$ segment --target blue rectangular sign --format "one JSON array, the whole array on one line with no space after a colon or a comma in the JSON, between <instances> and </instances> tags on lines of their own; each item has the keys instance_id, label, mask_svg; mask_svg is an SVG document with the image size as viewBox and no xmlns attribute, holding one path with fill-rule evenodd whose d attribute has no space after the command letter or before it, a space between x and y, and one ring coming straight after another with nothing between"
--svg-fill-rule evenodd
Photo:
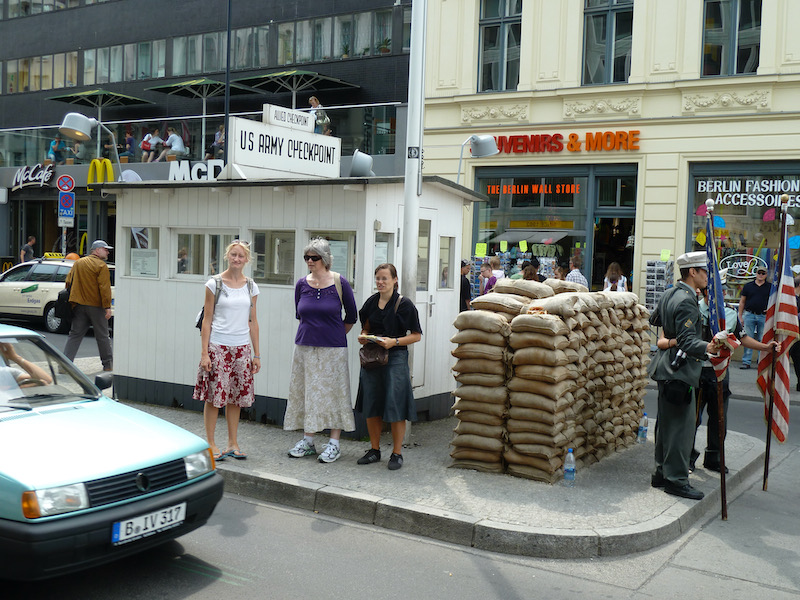
<instances>
[{"instance_id":1,"label":"blue rectangular sign","mask_svg":"<svg viewBox=\"0 0 800 600\"><path fill-rule=\"evenodd\" d=\"M75 214L75 192L59 192L59 206L58 217L74 218Z\"/></svg>"}]
</instances>

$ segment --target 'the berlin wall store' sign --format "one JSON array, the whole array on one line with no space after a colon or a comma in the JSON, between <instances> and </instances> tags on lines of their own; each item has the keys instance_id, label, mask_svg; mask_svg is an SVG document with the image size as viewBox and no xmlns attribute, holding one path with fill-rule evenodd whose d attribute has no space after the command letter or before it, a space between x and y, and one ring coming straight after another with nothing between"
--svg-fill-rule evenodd
<instances>
[{"instance_id":1,"label":"'the berlin wall store' sign","mask_svg":"<svg viewBox=\"0 0 800 600\"><path fill-rule=\"evenodd\" d=\"M341 142L339 138L317 134L298 128L283 127L240 118L231 117L227 139L229 144L230 162L265 177L306 178L335 178L340 176Z\"/></svg>"}]
</instances>

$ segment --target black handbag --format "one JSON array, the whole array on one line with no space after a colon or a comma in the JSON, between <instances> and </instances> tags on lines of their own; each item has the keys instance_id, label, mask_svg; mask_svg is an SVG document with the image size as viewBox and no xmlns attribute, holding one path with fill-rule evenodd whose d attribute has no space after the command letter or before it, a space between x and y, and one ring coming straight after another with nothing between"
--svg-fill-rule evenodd
<instances>
[{"instance_id":1,"label":"black handbag","mask_svg":"<svg viewBox=\"0 0 800 600\"><path fill-rule=\"evenodd\" d=\"M70 287L67 287L58 293L57 299L54 311L56 317L63 320L70 321L73 316L72 308L69 302L70 291Z\"/></svg>"}]
</instances>

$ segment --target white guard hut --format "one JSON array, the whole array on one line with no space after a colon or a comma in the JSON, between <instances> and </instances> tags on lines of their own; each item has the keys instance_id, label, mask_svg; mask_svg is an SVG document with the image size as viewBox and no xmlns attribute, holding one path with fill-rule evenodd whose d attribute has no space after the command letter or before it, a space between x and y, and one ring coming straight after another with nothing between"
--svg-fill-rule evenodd
<instances>
[{"instance_id":1,"label":"white guard hut","mask_svg":"<svg viewBox=\"0 0 800 600\"><path fill-rule=\"evenodd\" d=\"M200 357L200 334L194 323L204 299L204 282L224 268L224 248L235 238L250 241L253 258L246 272L258 283L261 293L258 303L262 370L256 377L256 403L247 417L263 422L282 424L288 394L295 333L294 283L308 272L301 254L310 237L323 236L330 240L334 256L332 269L344 275L353 287L359 308L374 289L374 268L383 261L402 265L402 240L404 183L400 177L373 177L367 178L180 181L109 183L102 186L103 194L116 194L115 378L117 395L127 399L202 410L201 402L191 399ZM459 303L463 204L485 198L440 177L424 177L420 199L418 249L418 282L415 300L423 330L422 341L413 346L413 383L420 421L448 416L454 387L450 338ZM359 371L357 336L361 328L357 324L348 335L350 368L354 403ZM363 420L357 428L357 435L366 434Z\"/></svg>"}]
</instances>

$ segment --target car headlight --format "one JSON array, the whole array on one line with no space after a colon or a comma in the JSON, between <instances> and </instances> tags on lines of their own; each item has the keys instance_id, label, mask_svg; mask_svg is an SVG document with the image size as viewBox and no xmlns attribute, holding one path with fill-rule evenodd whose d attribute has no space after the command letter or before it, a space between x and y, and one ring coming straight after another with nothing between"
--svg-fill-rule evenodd
<instances>
[{"instance_id":1,"label":"car headlight","mask_svg":"<svg viewBox=\"0 0 800 600\"><path fill-rule=\"evenodd\" d=\"M192 479L205 474L213 470L214 469L212 456L209 449L189 455L184 458L184 461L187 479Z\"/></svg>"},{"instance_id":2,"label":"car headlight","mask_svg":"<svg viewBox=\"0 0 800 600\"><path fill-rule=\"evenodd\" d=\"M22 498L23 515L27 518L36 518L61 514L78 510L89 508L89 499L84 483L79 483L40 490L24 492Z\"/></svg>"}]
</instances>

